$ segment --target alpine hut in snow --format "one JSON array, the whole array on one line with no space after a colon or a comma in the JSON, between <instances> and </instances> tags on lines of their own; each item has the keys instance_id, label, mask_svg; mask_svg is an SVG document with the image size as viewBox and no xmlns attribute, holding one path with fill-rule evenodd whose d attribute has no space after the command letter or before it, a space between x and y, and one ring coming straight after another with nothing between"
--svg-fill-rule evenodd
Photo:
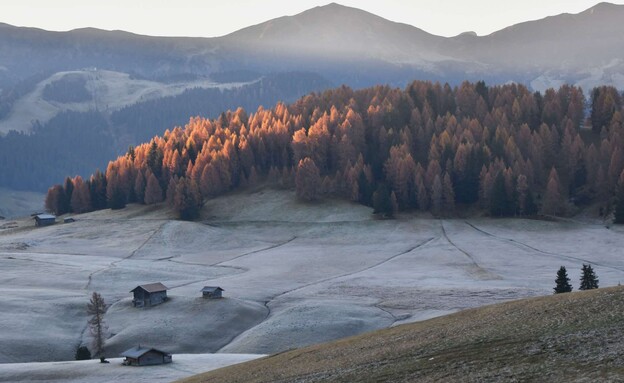
<instances>
[{"instance_id":1,"label":"alpine hut in snow","mask_svg":"<svg viewBox=\"0 0 624 383\"><path fill-rule=\"evenodd\" d=\"M123 352L120 356L125 357L123 365L139 366L156 365L170 363L172 362L172 355L163 351L152 348L142 347L139 345Z\"/></svg>"},{"instance_id":2,"label":"alpine hut in snow","mask_svg":"<svg viewBox=\"0 0 624 383\"><path fill-rule=\"evenodd\" d=\"M222 298L222 293L224 290L220 287L206 286L201 290L203 298L216 299Z\"/></svg>"},{"instance_id":3,"label":"alpine hut in snow","mask_svg":"<svg viewBox=\"0 0 624 383\"><path fill-rule=\"evenodd\" d=\"M167 287L162 284L161 282L141 285L136 287L131 291L134 295L133 299L133 303L134 307L143 307L154 306L162 303L167 300Z\"/></svg>"},{"instance_id":4,"label":"alpine hut in snow","mask_svg":"<svg viewBox=\"0 0 624 383\"><path fill-rule=\"evenodd\" d=\"M52 225L56 222L56 216L51 214L38 214L34 216L35 221L35 225L38 227Z\"/></svg>"}]
</instances>

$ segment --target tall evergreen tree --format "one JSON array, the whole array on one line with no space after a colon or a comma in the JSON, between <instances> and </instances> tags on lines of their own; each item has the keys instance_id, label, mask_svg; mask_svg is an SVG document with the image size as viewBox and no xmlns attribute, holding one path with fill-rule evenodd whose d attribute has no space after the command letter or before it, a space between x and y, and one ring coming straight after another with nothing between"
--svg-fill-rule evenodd
<instances>
[{"instance_id":1,"label":"tall evergreen tree","mask_svg":"<svg viewBox=\"0 0 624 383\"><path fill-rule=\"evenodd\" d=\"M71 203L72 195L74 190L74 186L73 181L71 177L66 177L63 187L62 201L61 206L62 211L58 212L58 214L63 214L67 213L71 211Z\"/></svg>"},{"instance_id":2,"label":"tall evergreen tree","mask_svg":"<svg viewBox=\"0 0 624 383\"><path fill-rule=\"evenodd\" d=\"M199 217L202 204L201 196L196 182L192 179L182 177L177 183L175 193L173 197L173 207L181 220L192 220Z\"/></svg>"},{"instance_id":3,"label":"tall evergreen tree","mask_svg":"<svg viewBox=\"0 0 624 383\"><path fill-rule=\"evenodd\" d=\"M393 217L393 208L390 197L390 192L387 187L385 183L380 183L377 188L377 189L373 194L373 202L374 214L381 214L386 217Z\"/></svg>"},{"instance_id":4,"label":"tall evergreen tree","mask_svg":"<svg viewBox=\"0 0 624 383\"><path fill-rule=\"evenodd\" d=\"M107 305L101 295L97 292L93 292L91 299L87 306L87 314L91 316L88 322L91 334L93 336L92 349L96 357L100 357L102 361L104 357L103 350L106 337L106 326L104 323L103 317L107 309Z\"/></svg>"},{"instance_id":5,"label":"tall evergreen tree","mask_svg":"<svg viewBox=\"0 0 624 383\"><path fill-rule=\"evenodd\" d=\"M572 287L569 282L570 282L567 273L565 266L561 266L558 272L557 271L556 285L554 289L554 294L570 292L572 291Z\"/></svg>"},{"instance_id":6,"label":"tall evergreen tree","mask_svg":"<svg viewBox=\"0 0 624 383\"><path fill-rule=\"evenodd\" d=\"M619 176L618 184L616 190L615 206L614 213L614 223L619 224L624 224L624 169Z\"/></svg>"},{"instance_id":7,"label":"tall evergreen tree","mask_svg":"<svg viewBox=\"0 0 624 383\"><path fill-rule=\"evenodd\" d=\"M504 176L502 171L499 172L494 181L492 188L490 200L490 214L493 216L497 216L501 217L513 214L513 210L512 204L508 197L505 186L505 181Z\"/></svg>"},{"instance_id":8,"label":"tall evergreen tree","mask_svg":"<svg viewBox=\"0 0 624 383\"><path fill-rule=\"evenodd\" d=\"M144 202L148 205L158 203L163 200L162 190L154 174L150 174L148 178L147 185L144 195Z\"/></svg>"},{"instance_id":9,"label":"tall evergreen tree","mask_svg":"<svg viewBox=\"0 0 624 383\"><path fill-rule=\"evenodd\" d=\"M320 193L321 179L319 170L314 161L311 158L307 157L299 161L296 172L296 178L295 180L297 196L303 200L310 201L317 199Z\"/></svg>"},{"instance_id":10,"label":"tall evergreen tree","mask_svg":"<svg viewBox=\"0 0 624 383\"><path fill-rule=\"evenodd\" d=\"M579 290L585 290L594 289L598 288L598 284L599 280L598 280L592 267L588 264L583 264L582 269L582 274L580 280L580 285Z\"/></svg>"},{"instance_id":11,"label":"tall evergreen tree","mask_svg":"<svg viewBox=\"0 0 624 383\"><path fill-rule=\"evenodd\" d=\"M107 183L105 175L99 170L95 170L97 171L91 176L89 184L91 205L94 210L99 210L107 208Z\"/></svg>"}]
</instances>

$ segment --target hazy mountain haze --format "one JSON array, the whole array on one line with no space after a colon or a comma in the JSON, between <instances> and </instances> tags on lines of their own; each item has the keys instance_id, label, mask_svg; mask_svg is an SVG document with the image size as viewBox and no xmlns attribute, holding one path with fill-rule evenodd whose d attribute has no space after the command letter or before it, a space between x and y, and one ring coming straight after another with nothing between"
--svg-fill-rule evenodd
<instances>
[{"instance_id":1,"label":"hazy mountain haze","mask_svg":"<svg viewBox=\"0 0 624 383\"><path fill-rule=\"evenodd\" d=\"M125 30L140 34L159 36L198 36L209 37L222 36L243 28L285 15L294 15L315 7L328 4L328 0L266 0L261 2L250 0L215 1L183 0L172 2L166 0L138 1L112 0L104 2L93 0L76 1L62 0L51 2L47 0L9 0L2 3L2 15L0 21L19 26L36 27L49 30L62 31L85 27L94 27L107 30ZM594 5L596 1L588 0L527 0L519 2L484 0L463 1L459 0L417 0L413 1L397 0L376 1L372 0L342 0L341 4L362 9L390 20L416 26L430 33L448 37L455 36L467 31L475 31L480 35L486 35L514 24L564 13L578 13Z\"/></svg>"}]
</instances>

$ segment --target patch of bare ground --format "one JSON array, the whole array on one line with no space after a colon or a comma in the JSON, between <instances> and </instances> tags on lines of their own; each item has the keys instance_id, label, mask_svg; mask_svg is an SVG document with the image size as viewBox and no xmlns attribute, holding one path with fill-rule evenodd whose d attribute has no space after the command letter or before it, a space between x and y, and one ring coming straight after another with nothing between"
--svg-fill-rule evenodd
<instances>
[{"instance_id":1,"label":"patch of bare ground","mask_svg":"<svg viewBox=\"0 0 624 383\"><path fill-rule=\"evenodd\" d=\"M178 381L185 383L212 382L426 382L499 382L556 382L601 382L620 381L624 380L624 286L525 299L467 310L421 322L403 325L323 344L285 352L242 364L217 370Z\"/></svg>"}]
</instances>

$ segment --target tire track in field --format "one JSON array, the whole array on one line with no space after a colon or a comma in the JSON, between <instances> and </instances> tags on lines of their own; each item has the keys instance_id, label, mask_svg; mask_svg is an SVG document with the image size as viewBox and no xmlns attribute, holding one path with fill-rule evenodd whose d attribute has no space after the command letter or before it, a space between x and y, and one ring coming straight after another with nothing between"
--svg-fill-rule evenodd
<instances>
[{"instance_id":1,"label":"tire track in field","mask_svg":"<svg viewBox=\"0 0 624 383\"><path fill-rule=\"evenodd\" d=\"M293 236L293 237L283 242L278 243L261 249L255 250L241 254L232 258L228 260L212 264L209 266L221 266L221 264L233 261L246 256L266 251L270 250L286 245L291 242L298 238L296 237L298 236ZM226 267L228 266L223 266Z\"/></svg>"},{"instance_id":2,"label":"tire track in field","mask_svg":"<svg viewBox=\"0 0 624 383\"><path fill-rule=\"evenodd\" d=\"M163 228L167 222L165 221L159 226L154 231L146 240L127 256L112 262L107 266L97 270L89 274L87 283L84 288L85 290L89 288L91 284L94 275L108 270L115 267L120 263L131 258L146 245L149 241L153 239L156 234L162 231Z\"/></svg>"},{"instance_id":3,"label":"tire track in field","mask_svg":"<svg viewBox=\"0 0 624 383\"><path fill-rule=\"evenodd\" d=\"M534 252L556 258L560 259L578 261L583 263L590 264L619 271L624 273L624 268L605 264L600 262L591 261L583 258L560 254L539 249L530 245L516 240L515 239L502 237L488 232L467 221L463 222L482 234L500 241L508 243L528 252Z\"/></svg>"},{"instance_id":4,"label":"tire track in field","mask_svg":"<svg viewBox=\"0 0 624 383\"><path fill-rule=\"evenodd\" d=\"M284 291L273 296L262 302L267 309L266 317L258 324L242 332L233 338L220 349L215 352L218 352L257 326L265 322L270 317L271 313L270 303L282 296L286 295L299 290L336 279L357 274L375 268L391 261L396 258L428 245L430 243L439 238L440 237L431 237L405 250L375 264L355 271L334 276L312 282ZM378 309L387 313L393 318L393 323L397 321L396 316L384 309L374 305Z\"/></svg>"},{"instance_id":5,"label":"tire track in field","mask_svg":"<svg viewBox=\"0 0 624 383\"><path fill-rule=\"evenodd\" d=\"M449 237L446 231L443 220L440 220L440 223L443 236L449 244L462 253L470 260L469 273L481 280L502 280L502 277L480 266L476 261L473 255L463 249L453 242Z\"/></svg>"},{"instance_id":6,"label":"tire track in field","mask_svg":"<svg viewBox=\"0 0 624 383\"><path fill-rule=\"evenodd\" d=\"M401 256L411 252L424 246L438 238L435 237L431 237L403 251L393 255L388 258L370 266L354 271L341 274L312 282L284 291L270 298L269 301L270 302L284 295L286 295L298 290L306 288L315 285L327 282L336 279L353 275L373 269L389 262Z\"/></svg>"}]
</instances>

